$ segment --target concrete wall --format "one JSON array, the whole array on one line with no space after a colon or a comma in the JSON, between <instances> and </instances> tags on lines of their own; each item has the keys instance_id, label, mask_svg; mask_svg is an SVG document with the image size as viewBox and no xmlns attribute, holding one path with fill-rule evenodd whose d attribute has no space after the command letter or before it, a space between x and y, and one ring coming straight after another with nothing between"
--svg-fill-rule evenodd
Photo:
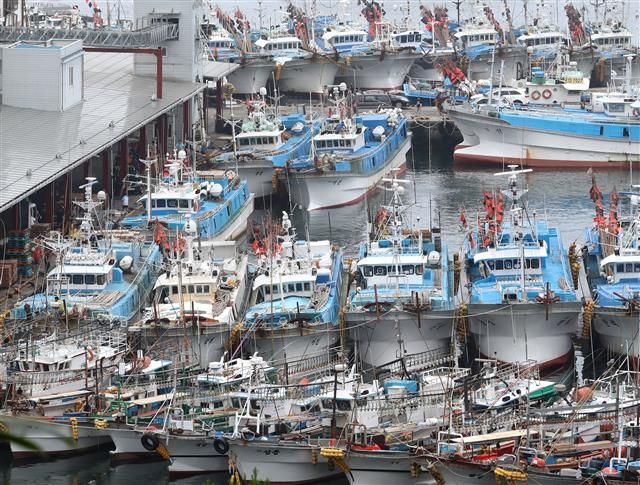
<instances>
[{"instance_id":1,"label":"concrete wall","mask_svg":"<svg viewBox=\"0 0 640 485\"><path fill-rule=\"evenodd\" d=\"M165 41L159 45L167 50L163 60L163 75L165 79L191 82L195 81L197 71L196 67L199 60L200 44L199 36L200 26L200 20L204 11L203 4L200 0L177 0L169 2L159 2L155 0L135 0L134 5L134 19L149 16L161 19L177 19L179 27L179 39ZM148 55L136 55L134 61L134 70L136 75L156 77L156 62L155 57Z\"/></svg>"},{"instance_id":2,"label":"concrete wall","mask_svg":"<svg viewBox=\"0 0 640 485\"><path fill-rule=\"evenodd\" d=\"M3 49L2 58L2 102L7 105L22 108L27 108L51 111L62 111L81 102L83 89L83 54L81 41L53 41L44 45L25 46L24 44L17 44ZM74 70L73 85L70 84L69 70L70 66Z\"/></svg>"}]
</instances>

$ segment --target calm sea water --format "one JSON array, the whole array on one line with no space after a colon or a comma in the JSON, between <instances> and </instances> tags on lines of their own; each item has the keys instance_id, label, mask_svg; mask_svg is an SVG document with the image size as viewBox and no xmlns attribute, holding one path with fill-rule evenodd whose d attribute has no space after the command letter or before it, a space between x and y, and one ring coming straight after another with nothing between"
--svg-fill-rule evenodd
<instances>
[{"instance_id":1,"label":"calm sea water","mask_svg":"<svg viewBox=\"0 0 640 485\"><path fill-rule=\"evenodd\" d=\"M506 177L495 177L496 168L462 168L453 166L451 160L451 147L434 145L431 151L426 146L416 147L408 157L409 168L404 178L410 182L405 184L405 202L412 202L411 217L415 223L420 217L420 225L439 224L451 250L460 249L463 236L459 229L460 213L463 209L469 222L473 220L482 200L482 190L506 185ZM169 483L166 467L163 463L121 465L112 467L106 452L36 464L12 466L9 454L0 455L0 479L2 484L79 485L83 484L110 485L138 483L153 484ZM583 170L567 170L563 171L537 170L523 178L530 189L529 196L530 206L536 208L538 217L545 213L551 222L560 226L566 244L581 239L584 227L592 223L593 205L588 195L592 177ZM365 236L367 211L373 210L388 194L381 190L367 201L353 206L327 211L308 212L295 209L292 216L299 235L303 236L307 230L313 239L329 238L345 247L347 253L355 253L358 244ZM620 191L629 187L630 175L628 171L595 171L598 184L605 195L615 186ZM228 483L225 473L187 478L175 481L180 484ZM257 221L268 212L278 215L288 207L287 200L275 199L266 202L267 210L256 211L255 217ZM347 480L335 480L330 485L345 485Z\"/></svg>"}]
</instances>

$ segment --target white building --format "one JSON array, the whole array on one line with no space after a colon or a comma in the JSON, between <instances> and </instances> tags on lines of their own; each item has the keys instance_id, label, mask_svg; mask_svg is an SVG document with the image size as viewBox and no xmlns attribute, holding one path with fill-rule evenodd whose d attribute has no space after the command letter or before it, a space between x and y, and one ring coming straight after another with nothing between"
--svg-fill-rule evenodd
<instances>
[{"instance_id":1,"label":"white building","mask_svg":"<svg viewBox=\"0 0 640 485\"><path fill-rule=\"evenodd\" d=\"M19 108L28 108L49 111L64 111L80 103L83 99L84 89L83 83L84 55L82 40L52 40L44 42L19 42L5 47L1 53L2 91L2 104Z\"/></svg>"}]
</instances>

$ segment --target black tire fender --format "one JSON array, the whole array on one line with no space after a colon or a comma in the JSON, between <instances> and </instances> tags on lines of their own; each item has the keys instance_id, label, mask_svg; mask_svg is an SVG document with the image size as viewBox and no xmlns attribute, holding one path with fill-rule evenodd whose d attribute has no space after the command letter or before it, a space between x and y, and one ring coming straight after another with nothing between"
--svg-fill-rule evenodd
<instances>
[{"instance_id":1,"label":"black tire fender","mask_svg":"<svg viewBox=\"0 0 640 485\"><path fill-rule=\"evenodd\" d=\"M213 446L216 452L222 455L226 455L227 454L229 450L229 446L227 441L222 439L216 438L213 442Z\"/></svg>"},{"instance_id":2,"label":"black tire fender","mask_svg":"<svg viewBox=\"0 0 640 485\"><path fill-rule=\"evenodd\" d=\"M148 451L155 451L159 446L159 440L156 434L148 433L144 433L141 438L141 443L144 448Z\"/></svg>"}]
</instances>

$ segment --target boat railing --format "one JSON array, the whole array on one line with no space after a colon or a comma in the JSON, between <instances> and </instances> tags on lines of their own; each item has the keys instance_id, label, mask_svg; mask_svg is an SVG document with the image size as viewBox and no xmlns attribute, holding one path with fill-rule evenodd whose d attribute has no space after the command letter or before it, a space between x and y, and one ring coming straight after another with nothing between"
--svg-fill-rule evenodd
<instances>
[{"instance_id":1,"label":"boat railing","mask_svg":"<svg viewBox=\"0 0 640 485\"><path fill-rule=\"evenodd\" d=\"M532 379L539 380L539 369L537 361L530 359L522 362L504 363L492 368L491 377L497 380L504 381L515 380Z\"/></svg>"},{"instance_id":2,"label":"boat railing","mask_svg":"<svg viewBox=\"0 0 640 485\"><path fill-rule=\"evenodd\" d=\"M293 362L279 362L275 361L271 363L277 368L284 369L279 373L279 377L284 380L285 379L295 380L296 377L305 377L309 378L309 375L315 374L319 375L325 373L329 370L335 368L335 365L342 363L344 359L336 355L332 355L328 353L324 353L319 355L307 357Z\"/></svg>"},{"instance_id":3,"label":"boat railing","mask_svg":"<svg viewBox=\"0 0 640 485\"><path fill-rule=\"evenodd\" d=\"M7 373L8 380L16 387L26 387L36 385L41 385L46 386L51 385L64 384L85 379L86 372L84 368L78 369L51 371L23 371L9 370ZM105 376L117 367L113 365L105 365L101 371ZM91 382L94 382L94 377L91 377Z\"/></svg>"},{"instance_id":4,"label":"boat railing","mask_svg":"<svg viewBox=\"0 0 640 485\"><path fill-rule=\"evenodd\" d=\"M389 372L392 374L399 375L408 372L414 372L432 368L437 368L447 364L453 365L456 361L455 355L448 349L429 350L424 352L406 355L403 359L398 359L378 367L380 373Z\"/></svg>"}]
</instances>

